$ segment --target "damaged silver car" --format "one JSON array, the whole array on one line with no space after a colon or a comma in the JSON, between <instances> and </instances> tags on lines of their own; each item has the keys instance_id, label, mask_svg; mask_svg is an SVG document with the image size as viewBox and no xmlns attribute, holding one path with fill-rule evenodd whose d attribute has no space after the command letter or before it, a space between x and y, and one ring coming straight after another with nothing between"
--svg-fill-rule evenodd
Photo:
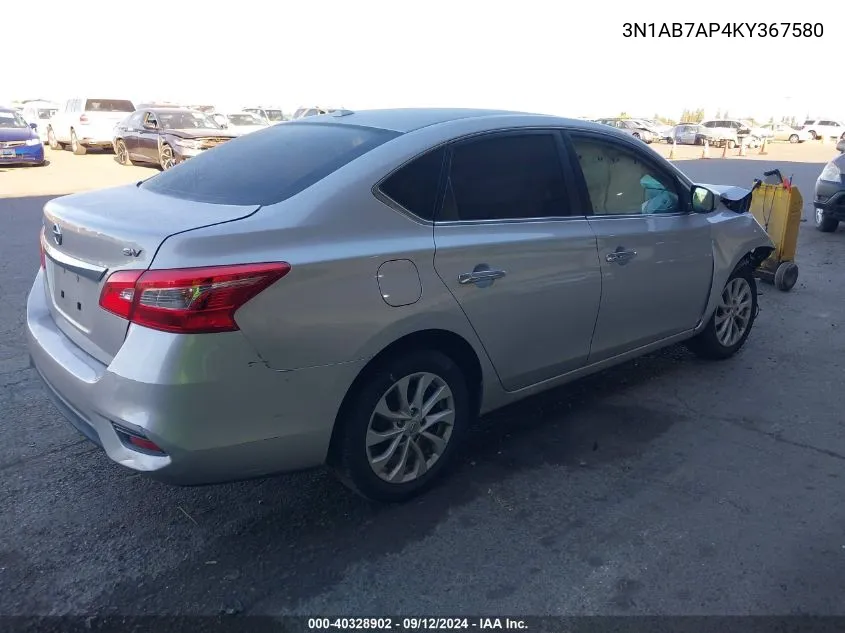
<instances>
[{"instance_id":1,"label":"damaged silver car","mask_svg":"<svg viewBox=\"0 0 845 633\"><path fill-rule=\"evenodd\" d=\"M141 183L57 198L45 204L40 242L42 258L27 304L27 336L33 363L65 417L121 466L176 484L213 483L329 464L350 487L372 499L403 500L427 488L450 467L476 416L657 349L682 341L703 358L726 359L743 347L758 314L754 269L773 249L773 243L748 211L748 190L697 185L646 145L606 125L547 116L487 110L411 109L336 113L275 126L237 138Z\"/></svg>"}]
</instances>

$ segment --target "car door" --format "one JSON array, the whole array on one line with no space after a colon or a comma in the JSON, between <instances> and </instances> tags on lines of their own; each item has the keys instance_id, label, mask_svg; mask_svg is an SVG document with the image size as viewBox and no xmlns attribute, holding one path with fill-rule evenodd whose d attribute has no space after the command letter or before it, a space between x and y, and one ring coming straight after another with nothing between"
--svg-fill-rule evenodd
<instances>
[{"instance_id":1,"label":"car door","mask_svg":"<svg viewBox=\"0 0 845 633\"><path fill-rule=\"evenodd\" d=\"M708 215L691 213L689 191L670 167L661 164L647 153L621 140L586 132L572 132L569 138L580 169L583 210L596 236L602 276L602 296L589 359L590 363L604 360L694 328L698 323L709 297L713 268L713 256Z\"/></svg>"},{"instance_id":2,"label":"car door","mask_svg":"<svg viewBox=\"0 0 845 633\"><path fill-rule=\"evenodd\" d=\"M601 275L594 236L585 215L571 216L573 190L564 179L566 156L558 130L517 130L483 134L454 143L449 148L446 160L443 201L435 217L435 270L455 298L477 334L506 390L516 390L581 367L586 363L601 294Z\"/></svg>"},{"instance_id":3,"label":"car door","mask_svg":"<svg viewBox=\"0 0 845 633\"><path fill-rule=\"evenodd\" d=\"M151 111L145 111L142 117L141 124L138 134L136 147L139 158L147 162L157 163L159 159L158 138L159 140L159 122L155 112Z\"/></svg>"},{"instance_id":4,"label":"car door","mask_svg":"<svg viewBox=\"0 0 845 633\"><path fill-rule=\"evenodd\" d=\"M697 136L697 130L696 126L691 126L683 126L682 130L681 143L684 144L695 144Z\"/></svg>"},{"instance_id":5,"label":"car door","mask_svg":"<svg viewBox=\"0 0 845 633\"><path fill-rule=\"evenodd\" d=\"M122 134L130 159L141 159L139 147L139 138L141 133L142 119L144 114L143 110L132 114L120 125Z\"/></svg>"}]
</instances>

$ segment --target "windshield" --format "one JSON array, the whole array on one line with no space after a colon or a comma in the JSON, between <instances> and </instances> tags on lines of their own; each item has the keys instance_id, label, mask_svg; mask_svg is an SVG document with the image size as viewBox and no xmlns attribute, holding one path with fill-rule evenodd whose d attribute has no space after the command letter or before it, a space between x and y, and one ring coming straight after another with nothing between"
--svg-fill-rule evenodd
<instances>
[{"instance_id":1,"label":"windshield","mask_svg":"<svg viewBox=\"0 0 845 633\"><path fill-rule=\"evenodd\" d=\"M133 112L135 108L131 101L125 100L103 99L88 99L85 104L85 111L90 112L125 112L129 113Z\"/></svg>"},{"instance_id":2,"label":"windshield","mask_svg":"<svg viewBox=\"0 0 845 633\"><path fill-rule=\"evenodd\" d=\"M272 122L279 122L284 120L283 113L281 110L272 109L270 110L265 110L266 115L268 120Z\"/></svg>"},{"instance_id":3,"label":"windshield","mask_svg":"<svg viewBox=\"0 0 845 633\"><path fill-rule=\"evenodd\" d=\"M247 205L271 205L293 196L374 148L398 136L396 132L350 125L298 123L273 126L259 133L244 135L190 159L143 182L140 187L150 191L183 199L214 204Z\"/></svg>"},{"instance_id":4,"label":"windshield","mask_svg":"<svg viewBox=\"0 0 845 633\"><path fill-rule=\"evenodd\" d=\"M222 129L219 125L209 117L201 112L183 111L170 112L160 111L156 113L159 120L161 129Z\"/></svg>"},{"instance_id":5,"label":"windshield","mask_svg":"<svg viewBox=\"0 0 845 633\"><path fill-rule=\"evenodd\" d=\"M24 128L28 127L26 122L18 112L0 111L0 128Z\"/></svg>"},{"instance_id":6,"label":"windshield","mask_svg":"<svg viewBox=\"0 0 845 633\"><path fill-rule=\"evenodd\" d=\"M240 113L236 114L231 114L227 116L228 122L235 126L246 126L263 125L263 121L255 115L250 113Z\"/></svg>"}]
</instances>

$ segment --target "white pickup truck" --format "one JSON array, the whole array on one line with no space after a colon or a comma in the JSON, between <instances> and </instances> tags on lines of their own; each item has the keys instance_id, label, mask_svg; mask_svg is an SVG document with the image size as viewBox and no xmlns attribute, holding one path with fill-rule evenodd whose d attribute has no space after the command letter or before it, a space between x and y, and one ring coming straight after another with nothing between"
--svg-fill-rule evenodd
<instances>
[{"instance_id":1,"label":"white pickup truck","mask_svg":"<svg viewBox=\"0 0 845 633\"><path fill-rule=\"evenodd\" d=\"M114 126L136 109L131 100L77 97L66 100L47 125L47 139L51 149L63 149L68 146L77 155L85 154L88 148L112 148Z\"/></svg>"}]
</instances>

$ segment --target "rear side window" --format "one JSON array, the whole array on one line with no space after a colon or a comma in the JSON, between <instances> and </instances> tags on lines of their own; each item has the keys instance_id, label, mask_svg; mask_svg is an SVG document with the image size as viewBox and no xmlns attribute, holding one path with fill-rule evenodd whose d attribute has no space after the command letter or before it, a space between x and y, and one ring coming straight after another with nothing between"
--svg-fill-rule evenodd
<instances>
[{"instance_id":1,"label":"rear side window","mask_svg":"<svg viewBox=\"0 0 845 633\"><path fill-rule=\"evenodd\" d=\"M135 110L134 106L131 101L125 100L101 99L88 99L85 103L84 111L91 112L123 112L130 113Z\"/></svg>"},{"instance_id":2,"label":"rear side window","mask_svg":"<svg viewBox=\"0 0 845 633\"><path fill-rule=\"evenodd\" d=\"M417 158L401 168L384 181L379 188L382 193L409 211L423 219L432 220L434 215L441 174L446 151L445 146L429 152Z\"/></svg>"},{"instance_id":3,"label":"rear side window","mask_svg":"<svg viewBox=\"0 0 845 633\"><path fill-rule=\"evenodd\" d=\"M342 124L320 124L301 122L291 122L248 134L222 144L145 181L141 187L150 191L179 198L208 203L236 205L271 205L286 199L309 187L355 159L399 135L393 131Z\"/></svg>"},{"instance_id":4,"label":"rear side window","mask_svg":"<svg viewBox=\"0 0 845 633\"><path fill-rule=\"evenodd\" d=\"M550 133L496 135L460 143L452 149L450 169L443 208L437 219L441 221L463 221L521 219L569 216L568 202L556 137Z\"/></svg>"}]
</instances>

